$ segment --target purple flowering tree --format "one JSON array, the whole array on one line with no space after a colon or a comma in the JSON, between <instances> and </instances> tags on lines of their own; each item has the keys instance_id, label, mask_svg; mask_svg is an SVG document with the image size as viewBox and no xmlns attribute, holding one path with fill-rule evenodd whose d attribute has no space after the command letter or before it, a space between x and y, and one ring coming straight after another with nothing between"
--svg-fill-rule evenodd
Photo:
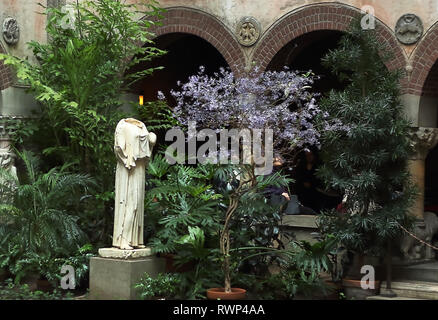
<instances>
[{"instance_id":1,"label":"purple flowering tree","mask_svg":"<svg viewBox=\"0 0 438 320\"><path fill-rule=\"evenodd\" d=\"M320 131L315 125L315 119L326 120L329 116L321 111L316 104L315 95L309 91L314 81L314 77L310 73L304 74L299 74L286 69L280 72L272 71L261 72L255 67L246 77L236 78L232 72L222 69L212 77L204 75L204 68L200 67L199 73L190 77L188 83L178 83L180 90L170 92L177 102L173 113L183 126L187 126L189 121L195 121L198 127L217 130L225 128L272 129L274 134L274 150L286 152L293 152L308 146L319 146ZM337 121L329 124L327 119L324 124L328 130L341 125ZM164 98L160 91L159 97Z\"/></svg>"},{"instance_id":2,"label":"purple flowering tree","mask_svg":"<svg viewBox=\"0 0 438 320\"><path fill-rule=\"evenodd\" d=\"M319 139L321 130L343 129L341 123L335 120L329 120L329 115L321 111L316 103L316 95L310 91L315 78L310 73L300 74L286 69L280 72L272 71L260 72L256 67L245 76L237 78L231 71L223 69L211 76L206 75L202 66L199 73L190 77L187 83L178 83L179 89L170 93L176 101L173 112L182 127L187 127L190 122L195 122L197 127L212 129L217 132L221 129L271 129L273 133L273 149L280 154L296 155L300 150L312 146L319 146ZM230 261L230 223L244 193L254 192L261 180L256 178L255 165L235 165L238 175L230 178L240 180L239 185L228 198L229 202L225 215L220 240L220 249L224 260L223 265L225 277L225 292L231 292ZM158 98L165 99L164 95L159 91Z\"/></svg>"}]
</instances>

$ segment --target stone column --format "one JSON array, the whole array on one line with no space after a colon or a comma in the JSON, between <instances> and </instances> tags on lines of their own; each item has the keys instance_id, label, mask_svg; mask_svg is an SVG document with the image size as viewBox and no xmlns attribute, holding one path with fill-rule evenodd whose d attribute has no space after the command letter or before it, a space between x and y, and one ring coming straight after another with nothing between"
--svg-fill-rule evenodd
<instances>
[{"instance_id":1,"label":"stone column","mask_svg":"<svg viewBox=\"0 0 438 320\"><path fill-rule=\"evenodd\" d=\"M11 150L11 146L13 131L9 128L11 128L10 124L14 119L7 117L0 116L0 168L8 170L16 179L17 177L17 171L15 166L15 162L16 154ZM9 203L13 201L13 195L16 185L16 181L10 180L5 181L1 181L0 190L0 203Z\"/></svg>"},{"instance_id":2,"label":"stone column","mask_svg":"<svg viewBox=\"0 0 438 320\"><path fill-rule=\"evenodd\" d=\"M411 173L413 181L418 186L419 195L410 213L421 222L424 218L424 203L425 181L425 161L429 151L435 147L438 142L438 128L427 128L421 127L415 129L411 134L412 141L415 152L414 156L410 159L409 164L410 173Z\"/></svg>"},{"instance_id":3,"label":"stone column","mask_svg":"<svg viewBox=\"0 0 438 320\"><path fill-rule=\"evenodd\" d=\"M11 149L12 140L14 132L10 124L17 119L10 117L0 116L0 167L4 168L9 169L14 166L15 160L14 162L16 156Z\"/></svg>"}]
</instances>

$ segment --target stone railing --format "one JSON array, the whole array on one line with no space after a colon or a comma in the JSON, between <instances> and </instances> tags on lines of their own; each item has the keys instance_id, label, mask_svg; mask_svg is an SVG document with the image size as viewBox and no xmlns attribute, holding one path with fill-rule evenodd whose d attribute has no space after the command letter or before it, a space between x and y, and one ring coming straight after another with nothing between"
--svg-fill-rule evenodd
<instances>
[{"instance_id":1,"label":"stone railing","mask_svg":"<svg viewBox=\"0 0 438 320\"><path fill-rule=\"evenodd\" d=\"M314 233L318 233L318 228L316 222L317 216L313 215L286 215L282 217L282 225L295 234L296 240L304 240L313 243L317 241L315 238Z\"/></svg>"}]
</instances>

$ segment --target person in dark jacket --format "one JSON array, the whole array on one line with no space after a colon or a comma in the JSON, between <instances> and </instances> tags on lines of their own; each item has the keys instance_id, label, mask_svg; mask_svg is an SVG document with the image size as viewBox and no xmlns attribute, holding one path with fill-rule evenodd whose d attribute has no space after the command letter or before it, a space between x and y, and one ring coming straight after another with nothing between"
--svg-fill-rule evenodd
<instances>
[{"instance_id":1,"label":"person in dark jacket","mask_svg":"<svg viewBox=\"0 0 438 320\"><path fill-rule=\"evenodd\" d=\"M272 205L276 206L281 205L284 213L294 215L292 214L314 215L318 214L315 211L308 207L304 206L300 204L296 195L290 195L287 187L270 186L265 189L265 193L270 200ZM283 159L280 155L276 155L274 158L272 175L281 170L284 163Z\"/></svg>"}]
</instances>

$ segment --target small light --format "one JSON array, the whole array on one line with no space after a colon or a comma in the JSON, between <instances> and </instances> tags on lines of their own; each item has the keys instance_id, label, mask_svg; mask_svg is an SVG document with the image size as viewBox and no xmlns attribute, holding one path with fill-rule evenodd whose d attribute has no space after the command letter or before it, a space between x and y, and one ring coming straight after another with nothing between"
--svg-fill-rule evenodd
<instances>
[{"instance_id":1,"label":"small light","mask_svg":"<svg viewBox=\"0 0 438 320\"><path fill-rule=\"evenodd\" d=\"M139 97L139 104L142 105L144 104L144 98L141 94Z\"/></svg>"}]
</instances>

